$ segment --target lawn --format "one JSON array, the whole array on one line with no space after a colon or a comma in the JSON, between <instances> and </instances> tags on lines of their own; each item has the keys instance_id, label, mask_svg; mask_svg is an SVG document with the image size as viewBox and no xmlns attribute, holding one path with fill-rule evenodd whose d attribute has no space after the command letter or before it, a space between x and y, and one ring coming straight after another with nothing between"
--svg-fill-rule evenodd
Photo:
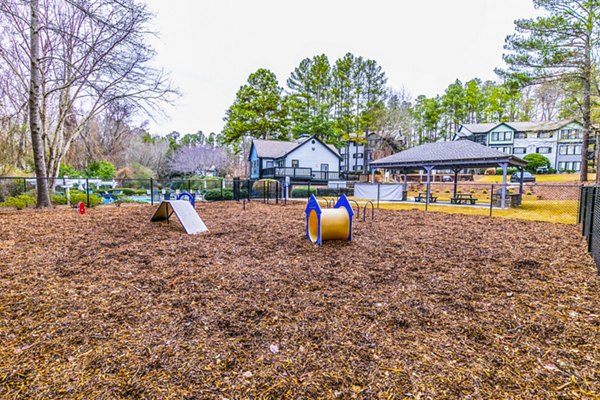
<instances>
[{"instance_id":1,"label":"lawn","mask_svg":"<svg viewBox=\"0 0 600 400\"><path fill-rule=\"evenodd\" d=\"M359 399L488 399L597 398L600 394L600 316L598 309L600 278L576 226L432 212L377 210L374 221L355 222L353 242L327 242L320 248L305 239L304 204L268 205L253 201L245 209L237 202L202 203L196 207L210 231L200 235L186 236L177 223L149 223L155 206L128 205L91 208L82 216L72 209L2 211L0 237L0 399L34 398L95 399L133 398L146 399L311 399L316 398Z\"/></svg>"}]
</instances>

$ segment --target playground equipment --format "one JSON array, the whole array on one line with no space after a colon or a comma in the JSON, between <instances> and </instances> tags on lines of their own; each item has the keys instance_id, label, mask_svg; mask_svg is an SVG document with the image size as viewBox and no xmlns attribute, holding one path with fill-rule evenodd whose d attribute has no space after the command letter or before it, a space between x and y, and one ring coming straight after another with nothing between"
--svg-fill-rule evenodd
<instances>
[{"instance_id":1,"label":"playground equipment","mask_svg":"<svg viewBox=\"0 0 600 400\"><path fill-rule=\"evenodd\" d=\"M331 240L343 240L352 241L352 223L354 212L346 196L342 195L332 209L321 209L321 208L315 196L311 195L305 211L306 215L306 236L312 242L322 246L322 241Z\"/></svg>"},{"instance_id":2,"label":"playground equipment","mask_svg":"<svg viewBox=\"0 0 600 400\"><path fill-rule=\"evenodd\" d=\"M185 198L187 198L192 206L193 207L195 207L195 195L189 193L184 190L177 198L177 200L181 200Z\"/></svg>"},{"instance_id":3,"label":"playground equipment","mask_svg":"<svg viewBox=\"0 0 600 400\"><path fill-rule=\"evenodd\" d=\"M151 219L152 222L166 220L168 223L172 214L175 214L183 227L187 234L194 234L208 231L206 226L190 202L183 200L166 200L161 203Z\"/></svg>"}]
</instances>

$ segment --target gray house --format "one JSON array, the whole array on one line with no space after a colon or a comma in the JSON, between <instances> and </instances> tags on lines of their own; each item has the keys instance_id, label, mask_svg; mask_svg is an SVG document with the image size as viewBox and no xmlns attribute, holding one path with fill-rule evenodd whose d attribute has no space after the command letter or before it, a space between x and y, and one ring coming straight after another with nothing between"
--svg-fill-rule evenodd
<instances>
[{"instance_id":1,"label":"gray house","mask_svg":"<svg viewBox=\"0 0 600 400\"><path fill-rule=\"evenodd\" d=\"M583 131L583 127L581 123L575 120L567 121L514 122L471 124L462 124L455 136L456 140L465 139L470 140L509 154L522 158L528 154L537 153L546 156L550 161L550 166L558 171L579 171L581 167L581 162ZM593 159L593 150L595 140L591 138L588 159Z\"/></svg>"}]
</instances>

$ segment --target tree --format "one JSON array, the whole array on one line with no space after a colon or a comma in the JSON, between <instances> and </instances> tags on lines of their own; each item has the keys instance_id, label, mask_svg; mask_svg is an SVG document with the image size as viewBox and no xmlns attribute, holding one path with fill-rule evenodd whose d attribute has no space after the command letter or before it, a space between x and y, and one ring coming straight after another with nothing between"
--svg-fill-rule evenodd
<instances>
[{"instance_id":1,"label":"tree","mask_svg":"<svg viewBox=\"0 0 600 400\"><path fill-rule=\"evenodd\" d=\"M527 155L523 158L527 163L526 170L534 174L538 168L550 168L550 162L548 158L540 154L533 153Z\"/></svg>"},{"instance_id":2,"label":"tree","mask_svg":"<svg viewBox=\"0 0 600 400\"><path fill-rule=\"evenodd\" d=\"M226 144L240 143L244 136L265 139L269 138L288 139L288 129L287 112L282 97L282 90L274 73L266 69L260 69L249 76L247 84L242 86L237 92L235 101L226 112L225 125L223 132L223 139Z\"/></svg>"},{"instance_id":3,"label":"tree","mask_svg":"<svg viewBox=\"0 0 600 400\"><path fill-rule=\"evenodd\" d=\"M225 149L203 145L187 145L179 148L173 155L170 164L171 171L187 175L196 175L205 176L209 170L221 168L227 163L227 154Z\"/></svg>"},{"instance_id":4,"label":"tree","mask_svg":"<svg viewBox=\"0 0 600 400\"><path fill-rule=\"evenodd\" d=\"M331 118L332 102L332 70L326 55L315 56L311 59L305 58L294 70L288 79L287 84L290 90L290 95L286 97L292 122L292 133L296 136L301 133L316 134L322 139L328 141L336 140Z\"/></svg>"},{"instance_id":5,"label":"tree","mask_svg":"<svg viewBox=\"0 0 600 400\"><path fill-rule=\"evenodd\" d=\"M511 52L502 56L509 67L508 71L497 70L500 75L516 82L521 86L552 81L577 81L581 83L582 103L582 116L584 128L583 137L582 166L580 176L581 181L587 181L587 149L592 128L590 115L593 78L593 72L597 63L595 57L600 41L600 25L598 21L600 6L600 0L534 0L534 6L546 10L546 15L531 19L523 19L515 21L517 33L506 38L505 49Z\"/></svg>"},{"instance_id":6,"label":"tree","mask_svg":"<svg viewBox=\"0 0 600 400\"><path fill-rule=\"evenodd\" d=\"M91 178L110 179L114 178L116 173L116 169L114 165L107 161L101 160L103 161L94 161L90 162L85 172L86 176Z\"/></svg>"},{"instance_id":7,"label":"tree","mask_svg":"<svg viewBox=\"0 0 600 400\"><path fill-rule=\"evenodd\" d=\"M0 25L4 33L0 36L0 58L19 79L15 80L12 90L16 96L23 97L22 93L28 93L29 109L29 123L36 173L38 180L38 206L49 206L48 189L41 176L56 177L61 163L75 140L81 136L90 122L116 102L129 104L138 111L149 113L160 113L160 106L174 94L163 71L149 67L155 52L146 42L151 32L146 28L151 16L146 6L137 0L68 0L42 1L41 7L37 0L28 3L16 0L0 1Z\"/></svg>"}]
</instances>

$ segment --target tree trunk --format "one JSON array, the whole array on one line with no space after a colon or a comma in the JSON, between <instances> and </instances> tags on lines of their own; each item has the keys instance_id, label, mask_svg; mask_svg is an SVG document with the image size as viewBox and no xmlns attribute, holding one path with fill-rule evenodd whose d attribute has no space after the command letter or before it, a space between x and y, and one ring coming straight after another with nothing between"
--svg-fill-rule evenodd
<instances>
[{"instance_id":1,"label":"tree trunk","mask_svg":"<svg viewBox=\"0 0 600 400\"><path fill-rule=\"evenodd\" d=\"M48 185L43 141L42 138L40 120L40 81L39 58L39 39L38 0L31 0L30 42L31 54L29 99L28 99L30 127L35 168L37 183L36 187L37 193L37 208L51 207Z\"/></svg>"}]
</instances>

